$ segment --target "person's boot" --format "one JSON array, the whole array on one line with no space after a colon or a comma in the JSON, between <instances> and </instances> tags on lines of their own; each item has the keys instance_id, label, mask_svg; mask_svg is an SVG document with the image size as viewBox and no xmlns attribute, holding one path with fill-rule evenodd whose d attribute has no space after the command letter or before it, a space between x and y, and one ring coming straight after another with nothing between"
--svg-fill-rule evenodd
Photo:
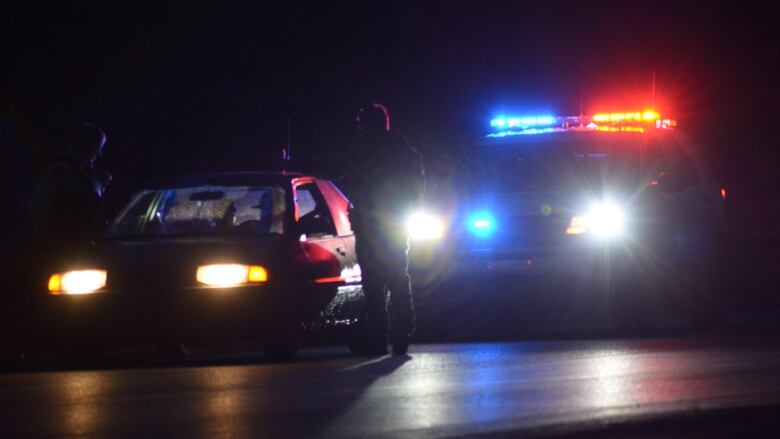
<instances>
[{"instance_id":1,"label":"person's boot","mask_svg":"<svg viewBox=\"0 0 780 439\"><path fill-rule=\"evenodd\" d=\"M392 341L392 353L395 355L403 355L407 354L410 341L410 336L405 333L400 334L393 334Z\"/></svg>"},{"instance_id":2,"label":"person's boot","mask_svg":"<svg viewBox=\"0 0 780 439\"><path fill-rule=\"evenodd\" d=\"M381 332L376 332L367 336L367 344L366 349L367 355L376 356L380 356L388 354L388 338L386 334Z\"/></svg>"}]
</instances>

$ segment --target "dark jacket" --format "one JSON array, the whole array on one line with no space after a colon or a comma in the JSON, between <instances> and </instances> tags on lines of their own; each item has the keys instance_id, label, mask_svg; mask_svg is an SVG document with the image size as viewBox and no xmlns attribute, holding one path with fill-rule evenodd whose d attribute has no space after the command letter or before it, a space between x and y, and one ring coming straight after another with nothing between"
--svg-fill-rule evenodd
<instances>
[{"instance_id":1,"label":"dark jacket","mask_svg":"<svg viewBox=\"0 0 780 439\"><path fill-rule=\"evenodd\" d=\"M34 233L38 245L46 246L89 243L99 229L102 217L103 194L106 182L102 176L102 172L95 169L92 165L66 153L50 166L38 185L32 199L31 210Z\"/></svg>"},{"instance_id":2,"label":"dark jacket","mask_svg":"<svg viewBox=\"0 0 780 439\"><path fill-rule=\"evenodd\" d=\"M402 221L423 195L425 183L424 170L420 154L408 144L404 137L393 132L388 132L378 138L370 139L361 139L346 158L347 171L343 187L353 206L353 220L398 223Z\"/></svg>"}]
</instances>

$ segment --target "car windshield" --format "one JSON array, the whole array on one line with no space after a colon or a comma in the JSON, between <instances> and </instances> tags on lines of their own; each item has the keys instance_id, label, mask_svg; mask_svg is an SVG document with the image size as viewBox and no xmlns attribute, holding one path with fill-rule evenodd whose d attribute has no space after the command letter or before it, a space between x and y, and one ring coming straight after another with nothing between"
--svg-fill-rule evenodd
<instances>
[{"instance_id":1,"label":"car windshield","mask_svg":"<svg viewBox=\"0 0 780 439\"><path fill-rule=\"evenodd\" d=\"M668 142L646 141L643 137L634 135L630 137L600 136L593 138L566 138L558 140L543 137L536 141L524 138L513 141L486 144L482 153L478 158L465 161L464 181L470 188L479 187L487 190L507 192L576 190L612 187L636 188L640 185L646 184L665 171L693 175L693 170L682 149Z\"/></svg>"},{"instance_id":2,"label":"car windshield","mask_svg":"<svg viewBox=\"0 0 780 439\"><path fill-rule=\"evenodd\" d=\"M112 224L107 233L108 237L196 235L231 234L282 234L284 230L284 219L286 210L285 193L284 189L278 186L223 186L205 185L201 186L142 191L134 195L129 203Z\"/></svg>"}]
</instances>

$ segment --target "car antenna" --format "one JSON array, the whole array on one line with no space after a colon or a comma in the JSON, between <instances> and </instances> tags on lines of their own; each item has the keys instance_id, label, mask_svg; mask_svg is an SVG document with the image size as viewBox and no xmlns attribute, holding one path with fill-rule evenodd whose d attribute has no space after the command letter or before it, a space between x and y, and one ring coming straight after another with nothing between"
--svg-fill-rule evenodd
<instances>
[{"instance_id":1,"label":"car antenna","mask_svg":"<svg viewBox=\"0 0 780 439\"><path fill-rule=\"evenodd\" d=\"M286 147L282 149L283 172L287 172L287 166L291 160L291 129L292 119L288 117L287 122L287 142Z\"/></svg>"},{"instance_id":2,"label":"car antenna","mask_svg":"<svg viewBox=\"0 0 780 439\"><path fill-rule=\"evenodd\" d=\"M292 118L288 118L287 121L287 160L291 160L291 134Z\"/></svg>"}]
</instances>

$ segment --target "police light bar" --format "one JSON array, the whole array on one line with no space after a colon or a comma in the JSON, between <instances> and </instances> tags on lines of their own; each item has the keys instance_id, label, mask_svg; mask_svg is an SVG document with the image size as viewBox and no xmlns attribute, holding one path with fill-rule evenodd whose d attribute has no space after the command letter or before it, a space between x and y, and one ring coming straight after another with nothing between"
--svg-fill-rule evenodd
<instances>
[{"instance_id":1,"label":"police light bar","mask_svg":"<svg viewBox=\"0 0 780 439\"><path fill-rule=\"evenodd\" d=\"M557 124L557 118L549 115L543 115L541 116L527 116L499 117L495 118L490 121L490 126L494 128L503 129L521 128L522 129L534 127L552 126Z\"/></svg>"},{"instance_id":2,"label":"police light bar","mask_svg":"<svg viewBox=\"0 0 780 439\"><path fill-rule=\"evenodd\" d=\"M592 116L592 121L597 123L602 122L609 122L613 123L626 122L654 122L660 118L660 114L654 110L650 109L642 112L637 111L633 112L598 113Z\"/></svg>"},{"instance_id":3,"label":"police light bar","mask_svg":"<svg viewBox=\"0 0 780 439\"><path fill-rule=\"evenodd\" d=\"M572 130L583 130L607 132L626 132L643 133L649 128L669 129L677 126L677 121L672 119L662 119L660 113L653 109L646 109L641 111L605 112L591 115L571 116L564 117L547 115L535 116L513 116L509 117L501 116L495 118L490 121L490 125L494 132L488 137L502 137L523 134L536 134Z\"/></svg>"}]
</instances>

